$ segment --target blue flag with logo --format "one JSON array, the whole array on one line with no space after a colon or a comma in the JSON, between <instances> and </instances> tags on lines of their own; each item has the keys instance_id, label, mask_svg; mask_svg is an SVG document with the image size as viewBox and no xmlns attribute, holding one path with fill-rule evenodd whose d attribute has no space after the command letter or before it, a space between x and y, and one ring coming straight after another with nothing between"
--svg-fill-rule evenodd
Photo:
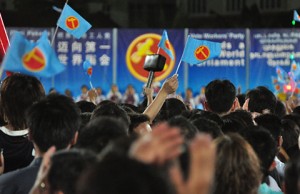
<instances>
[{"instance_id":1,"label":"blue flag with logo","mask_svg":"<svg viewBox=\"0 0 300 194\"><path fill-rule=\"evenodd\" d=\"M51 46L47 37L47 32L43 32L43 33L39 40L35 43L31 42L24 37L21 33L15 32L11 40L11 44L8 49L2 64L4 68L4 70L14 72L19 72L24 74L36 76L41 77L51 77L55 75L64 71L65 67L58 59L55 52Z\"/></svg>"},{"instance_id":2,"label":"blue flag with logo","mask_svg":"<svg viewBox=\"0 0 300 194\"><path fill-rule=\"evenodd\" d=\"M90 23L89 23L74 10L67 4L65 4L65 5L62 12L60 17L58 20L57 25L61 28L67 32L71 34L76 38L78 39L81 37L92 27Z\"/></svg>"},{"instance_id":3,"label":"blue flag with logo","mask_svg":"<svg viewBox=\"0 0 300 194\"><path fill-rule=\"evenodd\" d=\"M293 17L294 21L300 22L300 18L299 15L295 9L294 12L294 19Z\"/></svg>"},{"instance_id":4,"label":"blue flag with logo","mask_svg":"<svg viewBox=\"0 0 300 194\"><path fill-rule=\"evenodd\" d=\"M205 62L205 61L219 56L221 52L221 43L214 42L203 40L201 40L195 39L188 35L188 39L184 49L182 57L182 61L183 61L192 65L199 64Z\"/></svg>"},{"instance_id":5,"label":"blue flag with logo","mask_svg":"<svg viewBox=\"0 0 300 194\"><path fill-rule=\"evenodd\" d=\"M170 41L169 43L168 35L166 30L164 30L160 41L158 45L158 47L159 47L165 51L170 57L173 61L174 59L174 58L173 54L171 50Z\"/></svg>"}]
</instances>

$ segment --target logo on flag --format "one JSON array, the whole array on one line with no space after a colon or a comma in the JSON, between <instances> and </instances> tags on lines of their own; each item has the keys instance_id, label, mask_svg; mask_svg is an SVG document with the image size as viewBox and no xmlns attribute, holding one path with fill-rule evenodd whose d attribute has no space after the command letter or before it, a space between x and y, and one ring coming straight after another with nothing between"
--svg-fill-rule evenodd
<instances>
[{"instance_id":1,"label":"logo on flag","mask_svg":"<svg viewBox=\"0 0 300 194\"><path fill-rule=\"evenodd\" d=\"M79 39L81 37L91 28L91 24L89 23L74 10L68 5L66 3L65 5L62 12L60 17L58 20L57 25L64 30L69 33L72 34L75 38Z\"/></svg>"},{"instance_id":2,"label":"logo on flag","mask_svg":"<svg viewBox=\"0 0 300 194\"><path fill-rule=\"evenodd\" d=\"M203 40L201 40L195 39L190 36L189 36L185 47L183 53L182 57L182 61L183 61L192 65L199 64L205 62L205 61L219 56L221 52L221 43L214 42Z\"/></svg>"},{"instance_id":3,"label":"logo on flag","mask_svg":"<svg viewBox=\"0 0 300 194\"><path fill-rule=\"evenodd\" d=\"M196 58L199 60L206 60L208 59L210 55L210 51L208 47L206 46L201 46L197 48L194 53Z\"/></svg>"},{"instance_id":4,"label":"logo on flag","mask_svg":"<svg viewBox=\"0 0 300 194\"><path fill-rule=\"evenodd\" d=\"M71 16L67 18L66 21L66 25L69 29L73 30L77 28L78 28L79 24L79 20L75 17L73 16Z\"/></svg>"},{"instance_id":5,"label":"logo on flag","mask_svg":"<svg viewBox=\"0 0 300 194\"><path fill-rule=\"evenodd\" d=\"M174 60L174 56L171 50L170 43L168 37L167 31L165 30L164 30L160 41L158 45L158 47L164 50L169 57L173 60Z\"/></svg>"},{"instance_id":6,"label":"logo on flag","mask_svg":"<svg viewBox=\"0 0 300 194\"><path fill-rule=\"evenodd\" d=\"M126 64L128 69L132 76L133 76L137 79L143 82L147 82L148 78L149 72L143 69L145 59L146 55L151 54L153 54L157 52L158 46L162 39L162 36L161 36L157 34L150 33L146 33L148 34L144 34L137 37L130 43L126 52ZM167 54L167 53L164 49L160 49L160 54L164 55L166 58L166 63L164 69L160 72L155 72L155 81L160 81L168 77L174 68L175 62L174 60L171 60L171 56ZM170 50L172 54L172 56L175 56L175 52L173 47L170 43L163 42L163 47L167 44L169 44Z\"/></svg>"},{"instance_id":7,"label":"logo on flag","mask_svg":"<svg viewBox=\"0 0 300 194\"><path fill-rule=\"evenodd\" d=\"M42 71L45 67L46 66L46 62L45 57L41 50L38 48L34 48L33 50L25 54L22 59L23 64L24 68L28 70L29 71L34 72L38 72Z\"/></svg>"},{"instance_id":8,"label":"logo on flag","mask_svg":"<svg viewBox=\"0 0 300 194\"><path fill-rule=\"evenodd\" d=\"M62 72L66 67L62 64L61 64L57 57L55 52L51 46L47 37L47 32L44 32L38 41L36 43L28 41L20 32L15 32L11 40L11 45L8 49L2 64L5 70L13 72L19 72L25 74L42 77L51 77L57 74Z\"/></svg>"}]
</instances>

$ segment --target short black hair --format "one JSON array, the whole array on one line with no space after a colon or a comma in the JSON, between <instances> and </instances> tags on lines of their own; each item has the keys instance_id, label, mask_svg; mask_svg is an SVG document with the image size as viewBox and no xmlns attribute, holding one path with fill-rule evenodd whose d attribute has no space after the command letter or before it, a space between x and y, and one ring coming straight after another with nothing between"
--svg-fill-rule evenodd
<instances>
[{"instance_id":1,"label":"short black hair","mask_svg":"<svg viewBox=\"0 0 300 194\"><path fill-rule=\"evenodd\" d=\"M83 101L76 102L76 104L81 111L81 113L89 112L93 112L96 107L96 105L94 103L82 100Z\"/></svg>"},{"instance_id":2,"label":"short black hair","mask_svg":"<svg viewBox=\"0 0 300 194\"><path fill-rule=\"evenodd\" d=\"M249 99L248 109L250 112L254 112L263 113L264 110L268 110L272 113L275 113L276 104L276 100L277 101L275 96L268 88L261 86L258 87L249 91L246 96L246 99Z\"/></svg>"},{"instance_id":3,"label":"short black hair","mask_svg":"<svg viewBox=\"0 0 300 194\"><path fill-rule=\"evenodd\" d=\"M300 193L299 182L300 184L300 156L299 154L294 158L293 158L286 164L285 169L284 179L285 189L285 193L288 194L296 194Z\"/></svg>"},{"instance_id":4,"label":"short black hair","mask_svg":"<svg viewBox=\"0 0 300 194\"><path fill-rule=\"evenodd\" d=\"M22 130L27 128L25 116L26 111L33 103L38 101L44 97L45 97L45 91L40 81L36 78L31 76L16 73L4 79L1 85L0 92L0 110L1 114L5 121L9 124L16 130Z\"/></svg>"},{"instance_id":5,"label":"short black hair","mask_svg":"<svg viewBox=\"0 0 300 194\"><path fill-rule=\"evenodd\" d=\"M79 179L82 173L84 172L97 162L96 155L92 153L85 150L72 149L67 151L66 150L57 152L51 157L51 164L47 178L49 182L51 193L53 193L56 191L61 191L65 194L74 194L76 191L76 186Z\"/></svg>"},{"instance_id":6,"label":"short black hair","mask_svg":"<svg viewBox=\"0 0 300 194\"><path fill-rule=\"evenodd\" d=\"M227 116L231 118L233 118L237 119L242 122L242 123L248 127L249 126L253 126L254 124L253 120L252 115L250 112L240 109L233 111L226 115Z\"/></svg>"},{"instance_id":7,"label":"short black hair","mask_svg":"<svg viewBox=\"0 0 300 194\"><path fill-rule=\"evenodd\" d=\"M194 120L198 118L203 118L213 121L217 123L219 127L222 127L224 123L220 116L217 114L212 112L201 110L198 111L198 112L190 116L189 120Z\"/></svg>"},{"instance_id":8,"label":"short black hair","mask_svg":"<svg viewBox=\"0 0 300 194\"><path fill-rule=\"evenodd\" d=\"M116 118L122 120L128 129L130 123L130 119L126 111L120 106L113 102L104 102L106 103L101 103L97 105L96 109L93 111L91 119L92 120L96 118L104 117L111 117Z\"/></svg>"},{"instance_id":9,"label":"short black hair","mask_svg":"<svg viewBox=\"0 0 300 194\"><path fill-rule=\"evenodd\" d=\"M237 97L237 98L241 107L244 105L246 98L246 94L239 94L235 96Z\"/></svg>"},{"instance_id":10,"label":"short black hair","mask_svg":"<svg viewBox=\"0 0 300 194\"><path fill-rule=\"evenodd\" d=\"M239 119L229 116L226 115L222 117L223 121L224 125L223 123L222 129L221 127L223 133L225 134L232 133L240 133L248 127Z\"/></svg>"},{"instance_id":11,"label":"short black hair","mask_svg":"<svg viewBox=\"0 0 300 194\"><path fill-rule=\"evenodd\" d=\"M241 133L243 137L247 140L254 150L260 160L261 164L261 170L265 177L269 175L269 169L271 165L274 160L277 153L277 148L275 140L272 136L270 132L260 126L252 126L254 127L250 127L246 130L245 130Z\"/></svg>"},{"instance_id":12,"label":"short black hair","mask_svg":"<svg viewBox=\"0 0 300 194\"><path fill-rule=\"evenodd\" d=\"M198 118L194 120L193 119L192 124L197 128L198 132L203 133L209 134L213 139L215 139L224 134L223 133L221 130L221 129L217 123L211 120L210 120L203 118Z\"/></svg>"},{"instance_id":13,"label":"short black hair","mask_svg":"<svg viewBox=\"0 0 300 194\"><path fill-rule=\"evenodd\" d=\"M33 141L38 147L40 151L45 152L53 145L55 145L56 149L64 149L70 144L73 139L75 134L78 130L80 126L80 112L73 100L63 95L55 94L50 94L44 99L34 104L28 111L26 115L27 124L29 128L29 134Z\"/></svg>"},{"instance_id":14,"label":"short black hair","mask_svg":"<svg viewBox=\"0 0 300 194\"><path fill-rule=\"evenodd\" d=\"M207 85L205 89L205 93L206 101L211 111L219 114L229 112L233 104L236 97L236 89L234 85L228 80L213 80Z\"/></svg>"},{"instance_id":15,"label":"short black hair","mask_svg":"<svg viewBox=\"0 0 300 194\"><path fill-rule=\"evenodd\" d=\"M92 113L88 112L84 112L86 113L80 113L81 123L79 131L79 135L80 134L84 127L89 123Z\"/></svg>"},{"instance_id":16,"label":"short black hair","mask_svg":"<svg viewBox=\"0 0 300 194\"><path fill-rule=\"evenodd\" d=\"M275 115L276 115L280 118L281 118L286 115L286 110L285 106L283 102L279 100L277 100L276 103L275 111Z\"/></svg>"},{"instance_id":17,"label":"short black hair","mask_svg":"<svg viewBox=\"0 0 300 194\"><path fill-rule=\"evenodd\" d=\"M157 123L157 122L166 121L172 118L172 117L181 115L183 112L187 110L187 108L184 103L180 100L176 98L168 98L170 99L166 99L154 122Z\"/></svg>"},{"instance_id":18,"label":"short black hair","mask_svg":"<svg viewBox=\"0 0 300 194\"><path fill-rule=\"evenodd\" d=\"M296 106L293 110L293 114L295 114L300 115L300 106Z\"/></svg>"},{"instance_id":19,"label":"short black hair","mask_svg":"<svg viewBox=\"0 0 300 194\"><path fill-rule=\"evenodd\" d=\"M296 123L292 120L286 119L282 119L281 121L283 129L282 135L283 141L282 148L283 146L283 148L289 156L291 159L298 151L299 153L298 140L300 132L300 129ZM296 149L296 153L295 151Z\"/></svg>"},{"instance_id":20,"label":"short black hair","mask_svg":"<svg viewBox=\"0 0 300 194\"><path fill-rule=\"evenodd\" d=\"M183 136L186 141L190 140L194 138L198 131L196 127L188 120L182 116L176 116L168 120L168 123L170 127L176 127L180 129L180 132L182 136Z\"/></svg>"},{"instance_id":21,"label":"short black hair","mask_svg":"<svg viewBox=\"0 0 300 194\"><path fill-rule=\"evenodd\" d=\"M276 141L278 146L280 136L282 136L282 130L281 119L277 116L273 114L263 114L259 116L258 116L254 119L257 124L258 125L263 127L269 131L272 135L273 137Z\"/></svg>"},{"instance_id":22,"label":"short black hair","mask_svg":"<svg viewBox=\"0 0 300 194\"><path fill-rule=\"evenodd\" d=\"M97 118L90 121L83 129L78 137L78 141L77 142L76 147L79 148L87 149L94 152L99 153L113 140L117 139L121 137L124 137L128 135L128 129L122 121L114 118L112 117L100 117L102 118Z\"/></svg>"},{"instance_id":23,"label":"short black hair","mask_svg":"<svg viewBox=\"0 0 300 194\"><path fill-rule=\"evenodd\" d=\"M156 167L144 164L137 161L124 156L120 157L116 155L108 155L95 165L91 168L83 175L78 183L77 188L77 194L96 194L101 193L110 194L114 194L118 193L123 194L171 194L175 193L173 188L166 174L161 172L161 170Z\"/></svg>"},{"instance_id":24,"label":"short black hair","mask_svg":"<svg viewBox=\"0 0 300 194\"><path fill-rule=\"evenodd\" d=\"M150 122L150 118L146 115L144 114L134 113L130 113L132 114L128 114L130 118L131 124L130 122L129 129L129 134L133 134L135 133L134 130L136 127L142 123L146 122Z\"/></svg>"}]
</instances>

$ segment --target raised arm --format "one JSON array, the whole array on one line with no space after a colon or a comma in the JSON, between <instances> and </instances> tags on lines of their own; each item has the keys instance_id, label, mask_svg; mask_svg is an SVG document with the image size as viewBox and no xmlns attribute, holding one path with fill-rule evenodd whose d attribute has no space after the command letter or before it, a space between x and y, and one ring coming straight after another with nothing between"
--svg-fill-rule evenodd
<instances>
[{"instance_id":1,"label":"raised arm","mask_svg":"<svg viewBox=\"0 0 300 194\"><path fill-rule=\"evenodd\" d=\"M156 97L153 101L146 109L143 113L144 114L145 114L150 117L150 122L152 122L155 118L163 105L167 96L170 94L174 93L177 90L178 86L178 78L177 80L178 75L173 75L173 76L165 81L162 87Z\"/></svg>"}]
</instances>

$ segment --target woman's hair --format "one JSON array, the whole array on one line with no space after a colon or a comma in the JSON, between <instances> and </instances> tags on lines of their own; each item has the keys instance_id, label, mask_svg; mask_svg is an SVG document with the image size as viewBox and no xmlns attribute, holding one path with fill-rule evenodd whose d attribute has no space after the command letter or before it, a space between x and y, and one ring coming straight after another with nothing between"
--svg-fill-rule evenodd
<instances>
[{"instance_id":1,"label":"woman's hair","mask_svg":"<svg viewBox=\"0 0 300 194\"><path fill-rule=\"evenodd\" d=\"M217 147L217 155L215 177L213 192L215 194L256 194L262 178L259 161L254 151L250 145L242 137L237 134L230 134L216 138L215 142Z\"/></svg>"},{"instance_id":2,"label":"woman's hair","mask_svg":"<svg viewBox=\"0 0 300 194\"><path fill-rule=\"evenodd\" d=\"M45 92L43 87L41 83L37 78L30 76L19 74L14 74L4 79L1 85L0 92L0 112L5 122L6 122L12 126L14 130L21 130L26 128L25 112L33 103L38 101L45 96Z\"/></svg>"}]
</instances>

